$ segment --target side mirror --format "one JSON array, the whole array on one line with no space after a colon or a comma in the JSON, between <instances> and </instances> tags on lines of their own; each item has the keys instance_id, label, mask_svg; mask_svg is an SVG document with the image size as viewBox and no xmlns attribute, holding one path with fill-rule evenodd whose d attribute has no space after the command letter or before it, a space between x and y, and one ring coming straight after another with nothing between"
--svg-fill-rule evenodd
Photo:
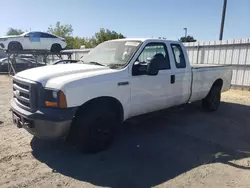
<instances>
[{"instance_id":1,"label":"side mirror","mask_svg":"<svg viewBox=\"0 0 250 188\"><path fill-rule=\"evenodd\" d=\"M155 58L154 58L148 62L147 65L147 75L151 75L152 76L158 75L159 71L159 63L160 63L159 59Z\"/></svg>"},{"instance_id":2,"label":"side mirror","mask_svg":"<svg viewBox=\"0 0 250 188\"><path fill-rule=\"evenodd\" d=\"M153 76L158 75L159 71L160 64L163 60L164 62L164 58L163 54L159 53L157 54L155 54L153 58L147 58L147 62L142 62L136 61L132 69L132 75L149 75Z\"/></svg>"},{"instance_id":3,"label":"side mirror","mask_svg":"<svg viewBox=\"0 0 250 188\"><path fill-rule=\"evenodd\" d=\"M142 63L138 61L136 61L133 66L132 69L132 75L146 75L147 73L147 65L146 63Z\"/></svg>"}]
</instances>

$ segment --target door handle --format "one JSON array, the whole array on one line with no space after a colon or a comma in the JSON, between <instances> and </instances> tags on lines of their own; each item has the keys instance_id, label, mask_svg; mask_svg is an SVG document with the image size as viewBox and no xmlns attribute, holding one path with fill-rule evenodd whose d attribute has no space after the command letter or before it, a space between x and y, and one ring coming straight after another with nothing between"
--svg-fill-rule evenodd
<instances>
[{"instance_id":1,"label":"door handle","mask_svg":"<svg viewBox=\"0 0 250 188\"><path fill-rule=\"evenodd\" d=\"M171 84L174 84L175 82L175 75L171 75Z\"/></svg>"}]
</instances>

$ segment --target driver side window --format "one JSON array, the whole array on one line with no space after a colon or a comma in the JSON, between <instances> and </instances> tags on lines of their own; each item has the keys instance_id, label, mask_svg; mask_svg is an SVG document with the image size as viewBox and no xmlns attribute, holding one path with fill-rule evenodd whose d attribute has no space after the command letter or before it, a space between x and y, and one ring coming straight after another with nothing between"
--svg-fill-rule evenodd
<instances>
[{"instance_id":1,"label":"driver side window","mask_svg":"<svg viewBox=\"0 0 250 188\"><path fill-rule=\"evenodd\" d=\"M170 69L170 63L168 54L166 45L163 43L151 43L147 44L141 53L138 58L138 61L141 63L146 63L150 61L156 54L162 54L164 57L164 59L160 62L159 69L160 70Z\"/></svg>"}]
</instances>

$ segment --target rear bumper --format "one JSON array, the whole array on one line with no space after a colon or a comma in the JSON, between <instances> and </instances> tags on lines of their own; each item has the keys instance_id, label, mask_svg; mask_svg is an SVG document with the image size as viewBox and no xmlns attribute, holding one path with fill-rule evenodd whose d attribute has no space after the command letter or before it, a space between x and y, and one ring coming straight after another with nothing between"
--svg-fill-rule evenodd
<instances>
[{"instance_id":1,"label":"rear bumper","mask_svg":"<svg viewBox=\"0 0 250 188\"><path fill-rule=\"evenodd\" d=\"M14 100L12 100L11 103L13 119L14 124L18 127L20 128L24 128L30 133L35 136L39 138L46 139L56 139L65 138L67 135L69 131L71 125L72 119L73 118L77 108L57 109L42 108L33 113L25 110L21 108L16 104Z\"/></svg>"}]
</instances>

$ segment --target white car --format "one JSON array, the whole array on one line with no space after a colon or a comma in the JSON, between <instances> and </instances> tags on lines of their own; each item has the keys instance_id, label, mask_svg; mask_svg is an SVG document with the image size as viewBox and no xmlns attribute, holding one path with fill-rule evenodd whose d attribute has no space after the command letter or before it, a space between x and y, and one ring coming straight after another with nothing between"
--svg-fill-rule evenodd
<instances>
[{"instance_id":1,"label":"white car","mask_svg":"<svg viewBox=\"0 0 250 188\"><path fill-rule=\"evenodd\" d=\"M32 134L40 138L51 139L66 137L74 144L85 151L95 152L106 148L112 143L116 129L122 121L135 116L186 103L202 100L203 107L208 111L213 111L217 110L220 104L221 92L227 91L231 86L232 71L230 66L212 65L207 64L191 66L184 46L180 42L156 39L131 39L127 38L104 42L93 49L82 59L77 63L52 66L45 66L31 69L20 72L13 77L13 98L11 103L14 123L19 127L23 127Z\"/></svg>"},{"instance_id":2,"label":"white car","mask_svg":"<svg viewBox=\"0 0 250 188\"><path fill-rule=\"evenodd\" d=\"M47 50L53 52L59 52L66 47L66 43L64 38L59 37L55 35L43 32L39 32L33 31L35 32L27 32L20 35L6 36L0 37L0 49L5 50L10 52L14 52L26 50Z\"/></svg>"}]
</instances>

